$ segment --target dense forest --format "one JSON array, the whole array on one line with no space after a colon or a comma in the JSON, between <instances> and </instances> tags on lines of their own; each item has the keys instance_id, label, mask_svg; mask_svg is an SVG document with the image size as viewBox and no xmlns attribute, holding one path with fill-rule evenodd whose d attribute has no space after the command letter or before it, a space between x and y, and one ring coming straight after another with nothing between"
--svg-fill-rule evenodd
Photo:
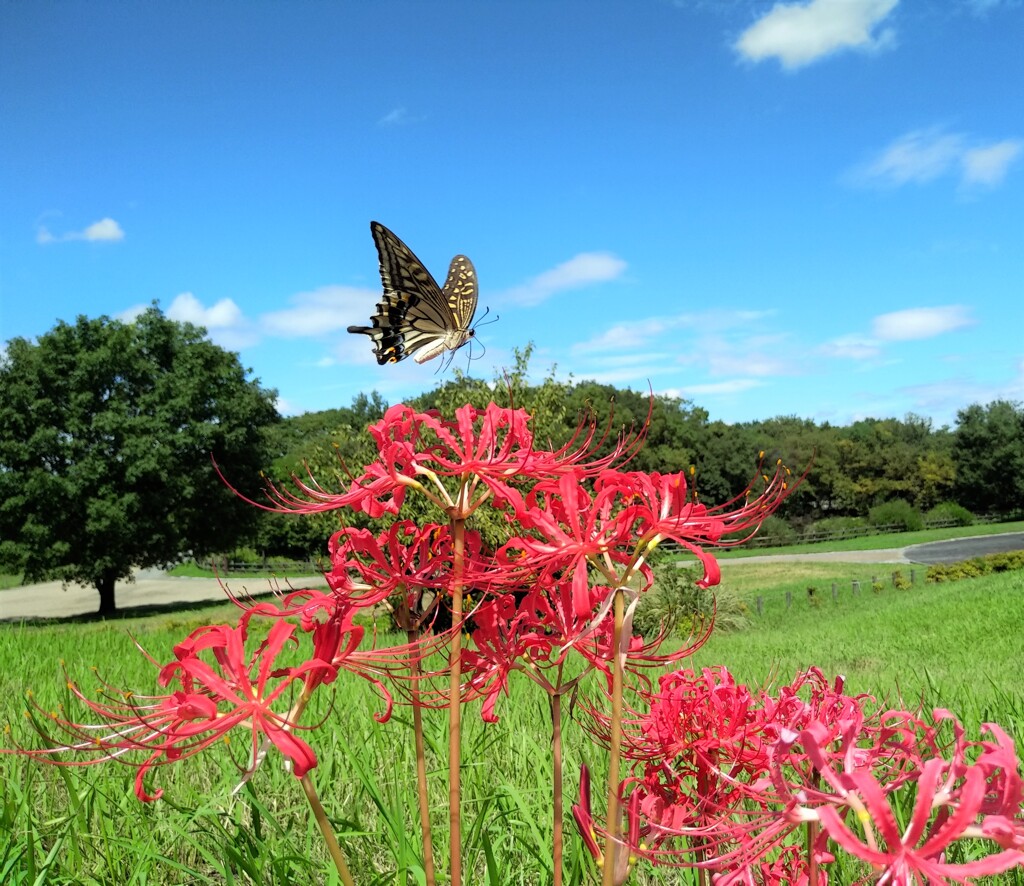
<instances>
[{"instance_id":1,"label":"dense forest","mask_svg":"<svg viewBox=\"0 0 1024 886\"><path fill-rule=\"evenodd\" d=\"M409 402L417 410L437 409L448 416L462 403L514 405L530 411L537 439L557 445L569 440L583 417L592 416L609 434L604 446L612 446L619 432L647 425L646 444L631 463L638 470L668 472L693 468L694 487L703 502L723 503L742 491L756 474L761 452L770 463L780 457L803 481L764 531L783 544L816 531L868 524L918 526L925 522L969 522L977 515L1008 519L1020 513L1024 494L1024 406L1004 400L960 410L955 428L933 426L929 418L910 414L902 418L866 419L840 427L790 415L737 424L710 420L708 411L687 400L620 389L590 381L558 381L552 372L540 383L528 382L530 349L517 353L515 369L489 383L455 371L451 380ZM313 475L324 487L347 485L349 466L354 474L375 454L365 426L381 417L388 405L377 392L357 396L351 406L287 418L269 429L271 451L275 458L269 479L286 487L292 475ZM298 518L267 513L252 547L261 554L304 557L324 552L324 540L337 526L338 515Z\"/></svg>"}]
</instances>

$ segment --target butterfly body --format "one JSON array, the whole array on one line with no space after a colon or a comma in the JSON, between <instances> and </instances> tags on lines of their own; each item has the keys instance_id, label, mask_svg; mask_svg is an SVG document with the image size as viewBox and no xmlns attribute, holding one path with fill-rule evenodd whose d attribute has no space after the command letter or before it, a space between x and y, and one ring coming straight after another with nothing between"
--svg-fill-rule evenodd
<instances>
[{"instance_id":1,"label":"butterfly body","mask_svg":"<svg viewBox=\"0 0 1024 886\"><path fill-rule=\"evenodd\" d=\"M371 222L371 231L378 251L384 292L369 327L349 326L348 332L370 335L374 345L374 353L379 364L397 362L411 355L417 363L423 363L447 352L453 352L469 342L476 333L471 327L478 300L477 276L472 263L464 254L452 259L444 286L440 288L422 263L398 237L380 223Z\"/></svg>"}]
</instances>

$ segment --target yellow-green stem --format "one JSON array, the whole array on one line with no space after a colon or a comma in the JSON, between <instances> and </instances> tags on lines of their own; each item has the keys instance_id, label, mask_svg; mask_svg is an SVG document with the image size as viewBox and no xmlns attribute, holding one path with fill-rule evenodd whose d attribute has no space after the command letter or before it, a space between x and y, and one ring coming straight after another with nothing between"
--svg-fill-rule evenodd
<instances>
[{"instance_id":1,"label":"yellow-green stem","mask_svg":"<svg viewBox=\"0 0 1024 886\"><path fill-rule=\"evenodd\" d=\"M606 826L608 835L605 845L603 875L603 886L616 886L617 857L620 852L629 851L618 845L621 826L619 806L619 777L621 742L622 696L623 672L620 652L624 615L624 594L621 588L615 591L613 604L614 610L614 622L611 651L613 671L609 758L608 795Z\"/></svg>"},{"instance_id":2,"label":"yellow-green stem","mask_svg":"<svg viewBox=\"0 0 1024 886\"><path fill-rule=\"evenodd\" d=\"M342 851L320 801L310 775L306 773L299 780L308 801L312 809L314 817L320 829L341 881L346 886L354 886L354 882L348 868Z\"/></svg>"},{"instance_id":3,"label":"yellow-green stem","mask_svg":"<svg viewBox=\"0 0 1024 886\"><path fill-rule=\"evenodd\" d=\"M553 805L553 865L554 873L553 886L561 886L563 879L563 857L564 847L563 824L563 788L561 726L561 694L557 691L549 696L552 722Z\"/></svg>"},{"instance_id":4,"label":"yellow-green stem","mask_svg":"<svg viewBox=\"0 0 1024 886\"><path fill-rule=\"evenodd\" d=\"M450 858L450 886L461 886L461 822L460 809L461 787L460 775L461 721L461 658L463 602L464 543L465 519L452 518L453 556L453 577L451 606L452 623L456 626L451 644L450 663L449 720L449 806Z\"/></svg>"},{"instance_id":5,"label":"yellow-green stem","mask_svg":"<svg viewBox=\"0 0 1024 886\"><path fill-rule=\"evenodd\" d=\"M414 681L411 695L413 715L419 811L421 826L425 881L428 886L435 886L436 880L434 865L425 756L425 747L419 689L416 680L422 673L420 662L416 659L411 667ZM419 630L409 630L407 634L410 645L415 643L419 635Z\"/></svg>"}]
</instances>

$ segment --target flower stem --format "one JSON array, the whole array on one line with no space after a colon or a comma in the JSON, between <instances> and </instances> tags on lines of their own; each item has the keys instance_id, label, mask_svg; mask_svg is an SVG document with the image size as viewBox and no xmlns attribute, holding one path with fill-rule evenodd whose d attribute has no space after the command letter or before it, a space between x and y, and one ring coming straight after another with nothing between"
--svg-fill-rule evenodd
<instances>
[{"instance_id":1,"label":"flower stem","mask_svg":"<svg viewBox=\"0 0 1024 886\"><path fill-rule=\"evenodd\" d=\"M807 842L806 847L808 867L808 883L812 886L817 886L818 882L818 869L817 860L814 849L818 834L819 825L817 821L809 821L807 824Z\"/></svg>"},{"instance_id":2,"label":"flower stem","mask_svg":"<svg viewBox=\"0 0 1024 886\"><path fill-rule=\"evenodd\" d=\"M436 880L434 866L425 755L425 746L419 688L415 681L423 672L420 663L417 658L412 665L413 687L411 692L415 745L419 813L421 826L425 880L426 886L435 886ZM410 645L419 639L419 630L408 630L407 635Z\"/></svg>"},{"instance_id":3,"label":"flower stem","mask_svg":"<svg viewBox=\"0 0 1024 886\"><path fill-rule=\"evenodd\" d=\"M607 834L603 872L603 886L616 886L617 866L617 854L625 849L620 846L621 817L619 807L619 776L622 733L622 689L623 681L621 645L624 615L624 591L620 588L614 592L614 619L611 651L613 668L609 754L608 797L606 822Z\"/></svg>"},{"instance_id":4,"label":"flower stem","mask_svg":"<svg viewBox=\"0 0 1024 886\"><path fill-rule=\"evenodd\" d=\"M299 780L308 801L312 809L314 817L322 833L329 852L344 886L354 886L354 882L350 873L340 846L321 803L310 775L306 773Z\"/></svg>"},{"instance_id":5,"label":"flower stem","mask_svg":"<svg viewBox=\"0 0 1024 886\"><path fill-rule=\"evenodd\" d=\"M451 602L452 622L456 627L451 641L450 660L449 717L449 823L450 845L450 886L461 886L461 822L460 809L461 787L460 773L461 757L461 659L463 604L463 584L465 537L465 519L452 517L453 563L452 598Z\"/></svg>"},{"instance_id":6,"label":"flower stem","mask_svg":"<svg viewBox=\"0 0 1024 886\"><path fill-rule=\"evenodd\" d=\"M561 720L561 694L556 691L549 696L552 725L553 813L553 886L561 886L563 879L563 857L564 847L563 824L563 790Z\"/></svg>"}]
</instances>

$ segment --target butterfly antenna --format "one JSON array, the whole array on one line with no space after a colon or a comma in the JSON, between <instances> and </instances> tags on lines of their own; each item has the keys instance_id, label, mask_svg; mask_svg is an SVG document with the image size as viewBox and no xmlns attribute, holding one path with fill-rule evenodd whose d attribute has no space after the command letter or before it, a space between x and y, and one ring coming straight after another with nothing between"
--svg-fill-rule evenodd
<instances>
[{"instance_id":1,"label":"butterfly antenna","mask_svg":"<svg viewBox=\"0 0 1024 886\"><path fill-rule=\"evenodd\" d=\"M493 319L489 321L485 321L484 318L488 315L489 311L489 307L487 307L481 317L480 321L474 324L474 329L484 325L489 325L500 320L500 316L496 315Z\"/></svg>"},{"instance_id":2,"label":"butterfly antenna","mask_svg":"<svg viewBox=\"0 0 1024 886\"><path fill-rule=\"evenodd\" d=\"M481 359L486 355L486 346L477 339L473 338L470 342L470 346L468 350L469 351L467 361L468 364ZM480 344L481 352L478 357L474 355L472 347L474 343Z\"/></svg>"}]
</instances>

